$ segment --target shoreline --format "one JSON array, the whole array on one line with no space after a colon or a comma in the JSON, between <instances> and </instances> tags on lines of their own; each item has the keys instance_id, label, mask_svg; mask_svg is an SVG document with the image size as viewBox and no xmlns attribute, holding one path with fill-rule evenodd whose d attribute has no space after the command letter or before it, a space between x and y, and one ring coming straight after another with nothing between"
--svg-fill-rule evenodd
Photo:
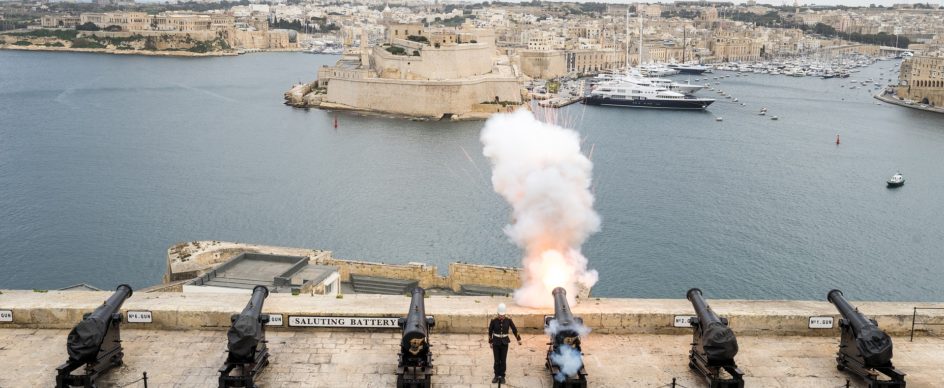
<instances>
[{"instance_id":1,"label":"shoreline","mask_svg":"<svg viewBox=\"0 0 944 388\"><path fill-rule=\"evenodd\" d=\"M105 48L81 48L59 47L33 46L18 46L10 44L0 45L0 50L23 51L60 52L88 53L118 55L134 55L160 57L227 57L238 56L244 54L274 52L300 52L304 51L300 49L253 49L238 51L220 51L216 52L200 53L185 51L160 51L138 50L121 50Z\"/></svg>"},{"instance_id":2,"label":"shoreline","mask_svg":"<svg viewBox=\"0 0 944 388\"><path fill-rule=\"evenodd\" d=\"M944 113L944 108L930 107L921 107L920 104L915 103L914 105L908 104L903 101L896 98L891 98L885 95L877 94L872 96L878 100L891 104L904 107L935 113Z\"/></svg>"}]
</instances>

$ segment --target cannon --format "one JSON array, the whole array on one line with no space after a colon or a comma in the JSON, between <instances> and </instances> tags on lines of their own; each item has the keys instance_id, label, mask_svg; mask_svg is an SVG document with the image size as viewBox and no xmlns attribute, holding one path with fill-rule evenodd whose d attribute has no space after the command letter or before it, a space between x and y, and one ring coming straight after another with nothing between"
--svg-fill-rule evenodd
<instances>
[{"instance_id":1,"label":"cannon","mask_svg":"<svg viewBox=\"0 0 944 388\"><path fill-rule=\"evenodd\" d=\"M587 374L582 361L582 353L580 336L586 329L581 318L574 317L567 301L565 289L558 287L552 290L555 311L553 316L545 318L545 330L549 336L549 340L545 366L549 371L553 379L553 388L585 388L587 384Z\"/></svg>"},{"instance_id":2,"label":"cannon","mask_svg":"<svg viewBox=\"0 0 944 388\"><path fill-rule=\"evenodd\" d=\"M254 288L249 302L241 313L232 315L231 320L232 324L227 334L228 344L228 355L223 365L219 370L219 387L242 387L253 388L257 387L254 381L256 376L261 373L268 363L269 354L265 334L265 328L270 316L261 313L265 298L270 294L265 286L258 285Z\"/></svg>"},{"instance_id":3,"label":"cannon","mask_svg":"<svg viewBox=\"0 0 944 388\"><path fill-rule=\"evenodd\" d=\"M67 346L68 360L57 368L56 388L75 387L91 388L96 386L95 382L98 377L113 367L122 365L123 354L120 335L120 324L122 320L120 309L125 300L134 293L129 285L123 284L118 286L115 292L100 306L90 313L85 314L82 321L77 324L70 332L67 338ZM72 374L78 369L84 367L82 374Z\"/></svg>"},{"instance_id":4,"label":"cannon","mask_svg":"<svg viewBox=\"0 0 944 388\"><path fill-rule=\"evenodd\" d=\"M402 330L400 349L398 355L397 378L397 388L431 388L431 380L433 361L429 340L429 330L435 326L434 317L427 317L425 311L425 290L420 287L415 287L412 292L411 301L407 315L398 319L398 325Z\"/></svg>"},{"instance_id":5,"label":"cannon","mask_svg":"<svg viewBox=\"0 0 944 388\"><path fill-rule=\"evenodd\" d=\"M727 319L718 317L702 297L702 291L696 287L687 291L687 298L692 304L697 316L689 320L693 330L692 345L689 356L689 367L699 373L712 388L744 388L743 373L736 364L734 358L738 351L738 345L734 332L729 328Z\"/></svg>"},{"instance_id":6,"label":"cannon","mask_svg":"<svg viewBox=\"0 0 944 388\"><path fill-rule=\"evenodd\" d=\"M869 388L888 387L905 387L905 374L895 368L892 363L893 346L891 338L879 328L875 320L869 319L846 301L841 290L832 289L827 295L827 300L836 306L842 317L839 321L839 325L841 332L841 340L836 358L838 371L847 370L861 377L869 384Z\"/></svg>"}]
</instances>

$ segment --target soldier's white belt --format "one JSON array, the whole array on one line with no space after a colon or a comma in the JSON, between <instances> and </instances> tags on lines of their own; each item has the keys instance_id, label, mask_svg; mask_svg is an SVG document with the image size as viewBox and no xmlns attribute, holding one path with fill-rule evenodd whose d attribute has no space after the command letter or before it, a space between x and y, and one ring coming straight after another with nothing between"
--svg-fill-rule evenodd
<instances>
[{"instance_id":1,"label":"soldier's white belt","mask_svg":"<svg viewBox=\"0 0 944 388\"><path fill-rule=\"evenodd\" d=\"M494 337L502 338L506 338L510 335L506 334L493 334Z\"/></svg>"}]
</instances>

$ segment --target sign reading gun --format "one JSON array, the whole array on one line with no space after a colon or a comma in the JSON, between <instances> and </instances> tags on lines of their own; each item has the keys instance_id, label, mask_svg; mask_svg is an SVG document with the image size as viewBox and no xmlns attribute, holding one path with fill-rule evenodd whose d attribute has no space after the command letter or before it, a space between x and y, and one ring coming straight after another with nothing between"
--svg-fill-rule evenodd
<instances>
[{"instance_id":1,"label":"sign reading gun","mask_svg":"<svg viewBox=\"0 0 944 388\"><path fill-rule=\"evenodd\" d=\"M837 370L847 370L861 377L868 382L870 388L885 387L905 387L904 378L905 374L895 369L891 361L892 357L892 340L885 332L881 331L874 320L868 318L859 312L845 300L841 291L834 289L827 294L827 300L836 306L843 317L839 322L841 333L841 340L837 357ZM884 374L888 379L879 379L879 373Z\"/></svg>"},{"instance_id":2,"label":"sign reading gun","mask_svg":"<svg viewBox=\"0 0 944 388\"><path fill-rule=\"evenodd\" d=\"M93 387L97 378L111 368L122 364L123 354L120 335L120 324L122 320L120 309L124 301L131 296L133 292L130 286L123 284L118 286L116 291L100 306L91 313L84 315L83 320L76 325L68 335L67 342L68 361L57 368L56 387L61 388L77 386L84 387ZM79 375L73 375L72 372L84 366L84 373Z\"/></svg>"},{"instance_id":3,"label":"sign reading gun","mask_svg":"<svg viewBox=\"0 0 944 388\"><path fill-rule=\"evenodd\" d=\"M693 330L693 338L689 366L700 373L709 383L711 388L744 388L743 372L736 365L734 358L738 351L738 345L734 333L727 325L727 319L718 317L703 299L701 289L693 288L687 292L687 297L691 302L698 317L689 319ZM728 376L724 376L722 371L727 372Z\"/></svg>"}]
</instances>

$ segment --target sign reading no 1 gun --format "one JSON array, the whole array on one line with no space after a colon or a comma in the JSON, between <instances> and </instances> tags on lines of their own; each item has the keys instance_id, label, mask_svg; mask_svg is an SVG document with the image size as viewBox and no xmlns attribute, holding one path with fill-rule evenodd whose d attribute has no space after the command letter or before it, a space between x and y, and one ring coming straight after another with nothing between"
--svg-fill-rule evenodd
<instances>
[{"instance_id":1,"label":"sign reading no 1 gun","mask_svg":"<svg viewBox=\"0 0 944 388\"><path fill-rule=\"evenodd\" d=\"M13 314L12 310L0 310L0 322L12 322L13 320Z\"/></svg>"}]
</instances>

